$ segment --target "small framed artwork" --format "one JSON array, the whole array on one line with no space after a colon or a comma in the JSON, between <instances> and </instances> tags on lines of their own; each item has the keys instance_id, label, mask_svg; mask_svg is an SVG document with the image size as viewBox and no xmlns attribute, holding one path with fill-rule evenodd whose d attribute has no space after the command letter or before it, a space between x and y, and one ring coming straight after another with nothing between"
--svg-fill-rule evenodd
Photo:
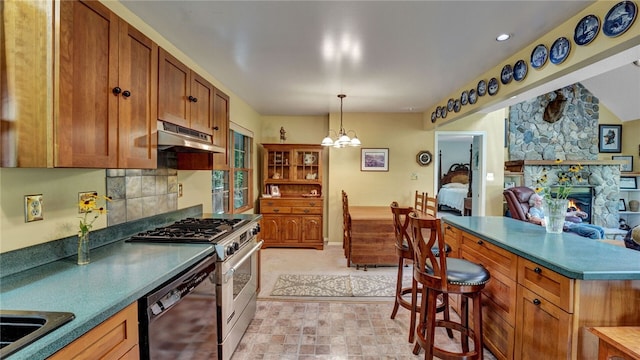
<instances>
[{"instance_id":1,"label":"small framed artwork","mask_svg":"<svg viewBox=\"0 0 640 360\"><path fill-rule=\"evenodd\" d=\"M599 152L604 153L621 153L621 139L622 125L599 125Z\"/></svg>"},{"instance_id":2,"label":"small framed artwork","mask_svg":"<svg viewBox=\"0 0 640 360\"><path fill-rule=\"evenodd\" d=\"M515 182L505 182L504 184L504 188L507 189L515 187Z\"/></svg>"},{"instance_id":3,"label":"small framed artwork","mask_svg":"<svg viewBox=\"0 0 640 360\"><path fill-rule=\"evenodd\" d=\"M620 170L623 172L632 172L633 170L633 156L612 156L612 160L622 161L621 168Z\"/></svg>"},{"instance_id":4,"label":"small framed artwork","mask_svg":"<svg viewBox=\"0 0 640 360\"><path fill-rule=\"evenodd\" d=\"M389 171L389 148L361 148L361 171Z\"/></svg>"},{"instance_id":5,"label":"small framed artwork","mask_svg":"<svg viewBox=\"0 0 640 360\"><path fill-rule=\"evenodd\" d=\"M620 189L637 189L637 181L636 177L620 177Z\"/></svg>"},{"instance_id":6,"label":"small framed artwork","mask_svg":"<svg viewBox=\"0 0 640 360\"><path fill-rule=\"evenodd\" d=\"M618 211L627 211L626 204L624 199L620 199L619 202L618 207Z\"/></svg>"},{"instance_id":7,"label":"small framed artwork","mask_svg":"<svg viewBox=\"0 0 640 360\"><path fill-rule=\"evenodd\" d=\"M278 185L271 185L271 196L274 197L280 197L281 195Z\"/></svg>"}]
</instances>

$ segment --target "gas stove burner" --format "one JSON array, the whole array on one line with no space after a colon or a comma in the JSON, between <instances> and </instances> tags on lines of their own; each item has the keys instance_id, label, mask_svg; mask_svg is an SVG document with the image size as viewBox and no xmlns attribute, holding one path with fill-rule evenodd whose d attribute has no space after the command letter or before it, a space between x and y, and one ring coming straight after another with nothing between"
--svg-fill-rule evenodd
<instances>
[{"instance_id":1,"label":"gas stove burner","mask_svg":"<svg viewBox=\"0 0 640 360\"><path fill-rule=\"evenodd\" d=\"M199 227L203 228L208 227L215 227L225 225L235 228L245 224L248 220L238 219L223 219L201 218L186 218L175 223L171 226L184 227Z\"/></svg>"},{"instance_id":2,"label":"gas stove burner","mask_svg":"<svg viewBox=\"0 0 640 360\"><path fill-rule=\"evenodd\" d=\"M200 228L196 229L168 226L139 233L131 237L130 241L137 242L181 242L204 243L212 243L228 231L215 228Z\"/></svg>"}]
</instances>

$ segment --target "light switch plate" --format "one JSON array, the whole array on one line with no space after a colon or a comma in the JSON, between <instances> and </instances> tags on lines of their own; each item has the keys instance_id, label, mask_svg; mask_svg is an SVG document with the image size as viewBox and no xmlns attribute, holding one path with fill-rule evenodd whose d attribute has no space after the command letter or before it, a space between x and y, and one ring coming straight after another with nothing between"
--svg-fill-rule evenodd
<instances>
[{"instance_id":1,"label":"light switch plate","mask_svg":"<svg viewBox=\"0 0 640 360\"><path fill-rule=\"evenodd\" d=\"M43 194L37 194L35 195L27 195L23 198L25 198L25 222L30 222L39 220L43 220L43 208L42 204L43 200Z\"/></svg>"}]
</instances>

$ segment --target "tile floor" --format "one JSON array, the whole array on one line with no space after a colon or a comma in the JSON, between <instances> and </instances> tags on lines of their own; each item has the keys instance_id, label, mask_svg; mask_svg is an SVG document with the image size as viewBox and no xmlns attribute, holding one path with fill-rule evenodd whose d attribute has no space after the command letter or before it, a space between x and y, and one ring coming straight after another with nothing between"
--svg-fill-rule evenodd
<instances>
[{"instance_id":1,"label":"tile floor","mask_svg":"<svg viewBox=\"0 0 640 360\"><path fill-rule=\"evenodd\" d=\"M346 268L341 245L329 245L323 250L277 249L266 249L262 251L262 287L259 297L256 315L235 352L231 360L258 359L336 359L340 360L409 359L424 359L424 351L417 355L412 354L413 345L408 342L409 312L400 307L396 319L389 319L393 306L393 297L375 298L285 298L268 296L279 273L313 273L322 270L326 273L340 273L363 272L354 268ZM442 330L436 337L436 343L451 350L459 349L459 337L450 340ZM369 268L368 272L396 273L396 267ZM485 359L495 359L491 353L485 350Z\"/></svg>"}]
</instances>

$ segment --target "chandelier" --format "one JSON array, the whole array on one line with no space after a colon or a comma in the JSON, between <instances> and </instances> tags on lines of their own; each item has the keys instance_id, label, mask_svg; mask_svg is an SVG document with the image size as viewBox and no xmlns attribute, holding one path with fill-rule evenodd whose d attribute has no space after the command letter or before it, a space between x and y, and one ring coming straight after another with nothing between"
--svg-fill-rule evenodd
<instances>
[{"instance_id":1,"label":"chandelier","mask_svg":"<svg viewBox=\"0 0 640 360\"><path fill-rule=\"evenodd\" d=\"M338 133L330 129L328 135L322 140L321 145L324 146L332 146L338 148L343 148L347 146L356 147L360 146L361 143L357 136L356 132L353 130L346 131L343 126L343 99L347 96L344 94L337 95L340 100L340 127ZM348 134L352 133L354 138L350 138ZM331 136L332 132L335 136L335 141Z\"/></svg>"}]
</instances>

